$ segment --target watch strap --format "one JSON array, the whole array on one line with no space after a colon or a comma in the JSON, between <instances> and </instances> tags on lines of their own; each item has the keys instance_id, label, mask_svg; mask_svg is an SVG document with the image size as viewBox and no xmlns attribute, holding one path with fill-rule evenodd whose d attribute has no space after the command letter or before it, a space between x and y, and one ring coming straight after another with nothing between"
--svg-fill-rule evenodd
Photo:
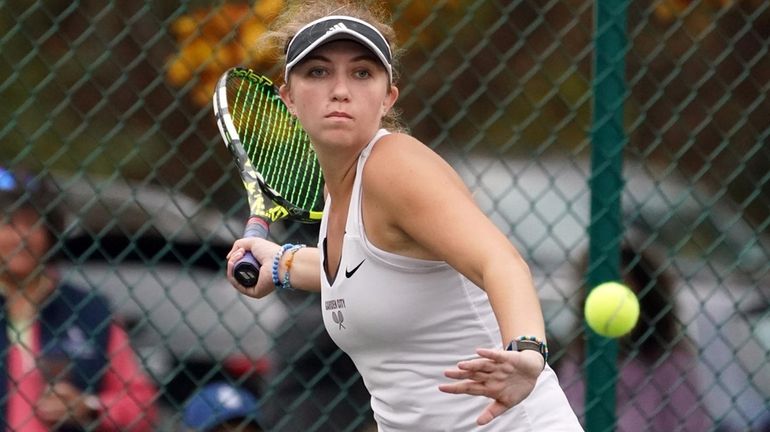
<instances>
[{"instance_id":1,"label":"watch strap","mask_svg":"<svg viewBox=\"0 0 770 432\"><path fill-rule=\"evenodd\" d=\"M511 340L511 341L506 348L507 351L515 351L520 352L526 350L530 350L538 352L544 357L544 368L548 361L548 351L547 344L538 338L531 336L521 336Z\"/></svg>"}]
</instances>

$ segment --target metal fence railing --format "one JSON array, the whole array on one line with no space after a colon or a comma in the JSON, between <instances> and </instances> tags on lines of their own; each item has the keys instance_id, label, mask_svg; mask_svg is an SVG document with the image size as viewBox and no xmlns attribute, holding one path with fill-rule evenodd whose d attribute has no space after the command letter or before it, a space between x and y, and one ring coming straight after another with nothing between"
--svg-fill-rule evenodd
<instances>
[{"instance_id":1,"label":"metal fence railing","mask_svg":"<svg viewBox=\"0 0 770 432\"><path fill-rule=\"evenodd\" d=\"M770 429L770 175L770 3L761 0L525 1L444 0L440 1L390 0L394 23L405 51L399 106L412 133L449 160L467 182L480 204L528 259L543 303L554 369L587 430L680 430L741 431ZM54 178L57 194L42 206L43 213L62 212L65 224L57 231L61 277L105 298L125 329L142 371L156 388L157 430L178 430L186 400L209 382L228 381L253 393L259 401L259 414L267 431L359 431L372 427L368 395L349 359L335 347L324 331L316 296L282 292L259 301L241 297L224 279L225 254L241 231L246 209L238 179L216 129L210 103L215 79L230 66L244 65L275 75L274 60L253 43L284 5L282 0L191 2L53 2L17 0L0 2L0 166L13 169L24 167ZM606 270L636 289L643 309L640 324L630 336L616 341L598 339L582 326L582 297ZM315 243L315 226L284 224L271 233L276 239ZM0 407L11 401L6 390Z\"/></svg>"}]
</instances>

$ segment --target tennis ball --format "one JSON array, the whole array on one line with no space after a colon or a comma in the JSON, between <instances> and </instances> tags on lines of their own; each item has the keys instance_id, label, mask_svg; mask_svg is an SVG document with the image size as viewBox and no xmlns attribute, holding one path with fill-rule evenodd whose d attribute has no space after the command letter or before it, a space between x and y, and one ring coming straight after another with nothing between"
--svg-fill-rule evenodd
<instances>
[{"instance_id":1,"label":"tennis ball","mask_svg":"<svg viewBox=\"0 0 770 432\"><path fill-rule=\"evenodd\" d=\"M606 282L597 286L591 291L586 299L584 311L586 320L590 328L600 335L610 338L617 338L630 332L637 323L640 311L638 301L634 293L625 285L615 282Z\"/></svg>"}]
</instances>

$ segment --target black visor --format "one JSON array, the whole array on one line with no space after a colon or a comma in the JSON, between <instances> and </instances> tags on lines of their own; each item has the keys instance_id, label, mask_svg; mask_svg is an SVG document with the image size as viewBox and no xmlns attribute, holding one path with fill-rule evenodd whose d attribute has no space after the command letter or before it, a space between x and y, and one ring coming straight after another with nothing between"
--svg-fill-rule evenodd
<instances>
[{"instance_id":1,"label":"black visor","mask_svg":"<svg viewBox=\"0 0 770 432\"><path fill-rule=\"evenodd\" d=\"M373 52L387 70L390 82L392 83L392 72L390 47L383 35L374 27L368 23L359 19L347 16L328 16L312 22L301 28L288 44L286 55L285 79L287 82L290 70L316 48L324 43L336 40L352 40L362 44Z\"/></svg>"}]
</instances>

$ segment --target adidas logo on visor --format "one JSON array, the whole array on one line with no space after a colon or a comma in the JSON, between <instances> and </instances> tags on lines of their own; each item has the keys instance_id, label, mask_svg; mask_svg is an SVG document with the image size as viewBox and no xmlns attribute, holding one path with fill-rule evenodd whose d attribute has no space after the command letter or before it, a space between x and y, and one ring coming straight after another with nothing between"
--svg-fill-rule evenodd
<instances>
[{"instance_id":1,"label":"adidas logo on visor","mask_svg":"<svg viewBox=\"0 0 770 432\"><path fill-rule=\"evenodd\" d=\"M349 28L343 24L345 23L339 23L331 27L327 30L327 34L328 32L332 32L338 30L345 30Z\"/></svg>"}]
</instances>

